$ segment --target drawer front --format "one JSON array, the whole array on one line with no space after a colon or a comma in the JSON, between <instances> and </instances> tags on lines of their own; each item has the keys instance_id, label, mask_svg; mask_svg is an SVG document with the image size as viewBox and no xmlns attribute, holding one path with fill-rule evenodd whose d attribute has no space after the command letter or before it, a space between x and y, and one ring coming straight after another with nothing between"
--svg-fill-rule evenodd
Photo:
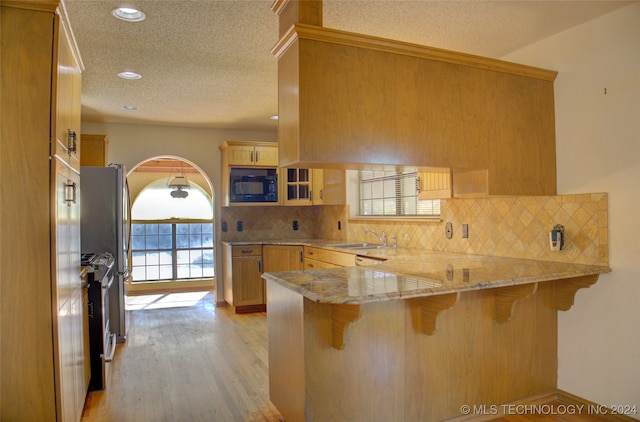
<instances>
[{"instance_id":1,"label":"drawer front","mask_svg":"<svg viewBox=\"0 0 640 422\"><path fill-rule=\"evenodd\" d=\"M334 251L333 250L319 249L318 254L318 260L329 263L339 266L355 266L355 255L350 253Z\"/></svg>"},{"instance_id":2,"label":"drawer front","mask_svg":"<svg viewBox=\"0 0 640 422\"><path fill-rule=\"evenodd\" d=\"M262 245L238 245L232 247L232 257L245 256L255 256L262 255Z\"/></svg>"},{"instance_id":3,"label":"drawer front","mask_svg":"<svg viewBox=\"0 0 640 422\"><path fill-rule=\"evenodd\" d=\"M318 248L314 247L306 246L304 246L304 257L307 258L314 259L318 259Z\"/></svg>"},{"instance_id":4,"label":"drawer front","mask_svg":"<svg viewBox=\"0 0 640 422\"><path fill-rule=\"evenodd\" d=\"M382 263L386 261L386 259L380 258L366 257L360 256L356 256L355 259L355 265L359 266L363 266L376 265Z\"/></svg>"},{"instance_id":5,"label":"drawer front","mask_svg":"<svg viewBox=\"0 0 640 422\"><path fill-rule=\"evenodd\" d=\"M305 258L304 261L304 270L310 270L326 268L332 268L337 267L339 266L333 264L316 260L315 259Z\"/></svg>"}]
</instances>

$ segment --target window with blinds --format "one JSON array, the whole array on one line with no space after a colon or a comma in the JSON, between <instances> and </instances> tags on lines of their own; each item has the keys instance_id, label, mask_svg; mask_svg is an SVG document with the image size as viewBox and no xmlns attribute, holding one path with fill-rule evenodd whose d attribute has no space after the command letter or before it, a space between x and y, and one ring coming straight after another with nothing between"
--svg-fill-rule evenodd
<instances>
[{"instance_id":1,"label":"window with blinds","mask_svg":"<svg viewBox=\"0 0 640 422\"><path fill-rule=\"evenodd\" d=\"M440 200L418 200L419 186L418 173L414 171L397 172L385 171L358 171L358 216L381 216L434 217L440 216Z\"/></svg>"}]
</instances>

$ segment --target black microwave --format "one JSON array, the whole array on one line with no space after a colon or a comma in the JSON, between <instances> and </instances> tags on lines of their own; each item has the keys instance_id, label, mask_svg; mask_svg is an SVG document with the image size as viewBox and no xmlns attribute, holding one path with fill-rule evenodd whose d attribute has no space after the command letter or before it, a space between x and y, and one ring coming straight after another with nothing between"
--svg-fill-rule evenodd
<instances>
[{"instance_id":1,"label":"black microwave","mask_svg":"<svg viewBox=\"0 0 640 422\"><path fill-rule=\"evenodd\" d=\"M240 203L255 202L259 203L278 202L278 193L277 168L230 168L230 182L229 199L231 203Z\"/></svg>"}]
</instances>

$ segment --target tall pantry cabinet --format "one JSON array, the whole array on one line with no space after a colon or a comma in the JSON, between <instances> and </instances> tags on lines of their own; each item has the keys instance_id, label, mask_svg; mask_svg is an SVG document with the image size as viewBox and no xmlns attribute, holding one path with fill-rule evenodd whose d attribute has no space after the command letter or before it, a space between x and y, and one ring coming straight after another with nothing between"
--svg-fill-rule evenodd
<instances>
[{"instance_id":1,"label":"tall pantry cabinet","mask_svg":"<svg viewBox=\"0 0 640 422\"><path fill-rule=\"evenodd\" d=\"M74 41L63 4L56 1L31 2L0 0L1 9L0 200L0 420L45 421L80 421L87 389L87 379L83 334L83 291L80 270L79 155L81 60Z\"/></svg>"}]
</instances>

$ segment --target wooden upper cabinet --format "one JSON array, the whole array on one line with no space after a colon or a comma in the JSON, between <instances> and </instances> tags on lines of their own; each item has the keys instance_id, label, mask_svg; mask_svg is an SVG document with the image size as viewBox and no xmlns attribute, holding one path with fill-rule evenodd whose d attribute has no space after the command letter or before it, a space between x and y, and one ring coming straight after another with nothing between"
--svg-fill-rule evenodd
<instances>
[{"instance_id":1,"label":"wooden upper cabinet","mask_svg":"<svg viewBox=\"0 0 640 422\"><path fill-rule=\"evenodd\" d=\"M279 36L283 37L290 29L293 24L300 23L321 26L323 21L322 0L306 0L302 1L286 0L276 0L272 3L271 10L279 16Z\"/></svg>"},{"instance_id":2,"label":"wooden upper cabinet","mask_svg":"<svg viewBox=\"0 0 640 422\"><path fill-rule=\"evenodd\" d=\"M444 199L452 197L452 173L450 168L430 168L420 171L418 177L419 188L418 199Z\"/></svg>"},{"instance_id":3,"label":"wooden upper cabinet","mask_svg":"<svg viewBox=\"0 0 640 422\"><path fill-rule=\"evenodd\" d=\"M107 166L108 162L108 139L106 135L81 134L80 142L82 153L80 161L81 166Z\"/></svg>"},{"instance_id":4,"label":"wooden upper cabinet","mask_svg":"<svg viewBox=\"0 0 640 422\"><path fill-rule=\"evenodd\" d=\"M255 159L254 163L258 166L278 166L278 150L277 146L255 146Z\"/></svg>"},{"instance_id":5,"label":"wooden upper cabinet","mask_svg":"<svg viewBox=\"0 0 640 422\"><path fill-rule=\"evenodd\" d=\"M58 41L56 45L58 53L58 61L56 74L57 80L53 87L54 98L56 98L54 114L58 117L53 121L55 126L52 131L56 138L54 153L75 169L79 171L80 161L81 81L81 75L80 60L76 51L71 45L71 34L65 20L61 19L56 15L55 19L59 21Z\"/></svg>"},{"instance_id":6,"label":"wooden upper cabinet","mask_svg":"<svg viewBox=\"0 0 640 422\"><path fill-rule=\"evenodd\" d=\"M278 167L278 144L274 142L229 141L225 141L219 148L221 152L221 177L222 199L222 206L225 207L231 206L230 197L230 170L234 167L257 167L274 168ZM237 203L232 204L244 206L251 205L270 206L279 205L281 202L280 197L278 202Z\"/></svg>"},{"instance_id":7,"label":"wooden upper cabinet","mask_svg":"<svg viewBox=\"0 0 640 422\"><path fill-rule=\"evenodd\" d=\"M267 143L259 144L237 141L226 141L220 148L227 157L228 165L233 166L253 166L278 167L278 146L274 143Z\"/></svg>"},{"instance_id":8,"label":"wooden upper cabinet","mask_svg":"<svg viewBox=\"0 0 640 422\"><path fill-rule=\"evenodd\" d=\"M360 168L364 166L439 167L470 170L486 170L488 195L556 195L554 96L553 82L556 72L455 52L297 23L282 37L272 52L278 59L279 103L278 137L280 166L318 168Z\"/></svg>"},{"instance_id":9,"label":"wooden upper cabinet","mask_svg":"<svg viewBox=\"0 0 640 422\"><path fill-rule=\"evenodd\" d=\"M311 188L312 190L312 169L304 168L282 168L280 172L281 186L281 193L283 200L283 205L312 205Z\"/></svg>"},{"instance_id":10,"label":"wooden upper cabinet","mask_svg":"<svg viewBox=\"0 0 640 422\"><path fill-rule=\"evenodd\" d=\"M323 169L312 169L312 174L311 178L312 182L311 187L311 200L313 205L320 205L324 204L325 197L324 180L324 173Z\"/></svg>"},{"instance_id":11,"label":"wooden upper cabinet","mask_svg":"<svg viewBox=\"0 0 640 422\"><path fill-rule=\"evenodd\" d=\"M334 169L312 169L312 191L311 195L313 205L342 205L346 204L346 179L344 170Z\"/></svg>"},{"instance_id":12,"label":"wooden upper cabinet","mask_svg":"<svg viewBox=\"0 0 640 422\"><path fill-rule=\"evenodd\" d=\"M281 168L280 173L281 186L280 189L283 200L283 205L344 205L346 202L346 194L345 171L336 169Z\"/></svg>"}]
</instances>

